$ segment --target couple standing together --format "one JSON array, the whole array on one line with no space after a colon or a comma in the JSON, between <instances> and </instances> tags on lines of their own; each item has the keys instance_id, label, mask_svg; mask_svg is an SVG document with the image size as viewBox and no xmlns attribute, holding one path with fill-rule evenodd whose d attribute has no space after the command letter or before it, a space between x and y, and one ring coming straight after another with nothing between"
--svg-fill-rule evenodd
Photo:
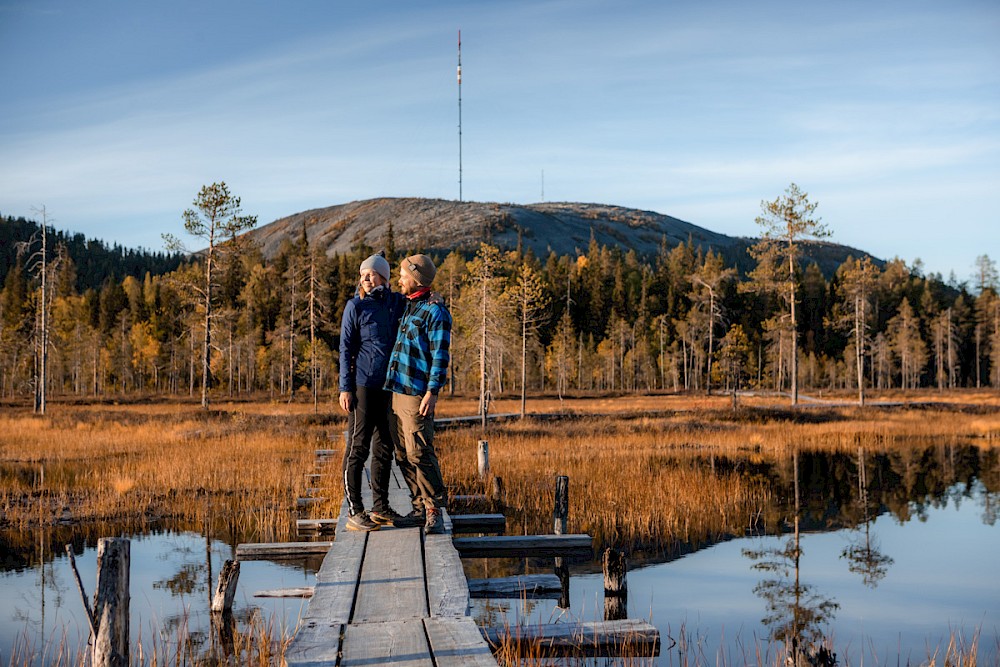
<instances>
[{"instance_id":1,"label":"couple standing together","mask_svg":"<svg viewBox=\"0 0 1000 667\"><path fill-rule=\"evenodd\" d=\"M344 460L344 485L349 507L348 530L370 531L389 524L399 527L424 525L426 533L444 532L441 510L446 505L447 495L433 443L433 416L439 392L446 382L449 359L451 316L439 297L430 291L437 268L426 254L411 255L400 262L399 293L390 290L390 266L382 252L369 257L361 264L358 293L345 306L341 324L339 402L348 415L348 431ZM413 510L403 517L389 505L388 488L393 456L408 487ZM365 512L360 487L369 450L372 454L371 479L374 503L370 512Z\"/></svg>"}]
</instances>

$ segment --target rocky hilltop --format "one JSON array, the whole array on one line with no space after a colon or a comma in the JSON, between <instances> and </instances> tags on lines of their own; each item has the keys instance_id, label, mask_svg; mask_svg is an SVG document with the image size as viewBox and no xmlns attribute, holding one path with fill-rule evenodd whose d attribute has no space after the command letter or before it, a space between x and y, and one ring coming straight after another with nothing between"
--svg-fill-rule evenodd
<instances>
[{"instance_id":1,"label":"rocky hilltop","mask_svg":"<svg viewBox=\"0 0 1000 667\"><path fill-rule=\"evenodd\" d=\"M361 245L382 248L391 222L397 247L443 254L455 249L471 254L484 239L502 248L516 248L519 236L524 247L542 259L554 251L558 255L584 253L593 237L599 244L635 250L641 256L652 257L664 241L670 247L689 240L706 250L711 248L742 268L748 267L747 246L754 240L723 235L667 215L610 205L579 203L543 203L522 205L413 198L377 198L305 211L274 221L249 233L260 245L266 257L274 257L284 240L299 238L304 225L308 225L308 237L329 255L347 252ZM868 254L836 244L823 243L812 246L807 254L827 273L831 271L850 253L856 257Z\"/></svg>"}]
</instances>

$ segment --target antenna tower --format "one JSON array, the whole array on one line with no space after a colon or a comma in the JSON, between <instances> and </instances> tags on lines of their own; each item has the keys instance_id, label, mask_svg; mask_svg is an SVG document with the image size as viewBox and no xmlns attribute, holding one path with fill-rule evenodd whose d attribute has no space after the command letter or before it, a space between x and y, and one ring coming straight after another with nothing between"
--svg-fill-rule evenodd
<instances>
[{"instance_id":1,"label":"antenna tower","mask_svg":"<svg viewBox=\"0 0 1000 667\"><path fill-rule=\"evenodd\" d=\"M459 151L459 202L463 201L462 184L462 140L461 87L462 78L461 63L461 33L459 29L458 34L458 62L457 71L458 93L458 129Z\"/></svg>"}]
</instances>

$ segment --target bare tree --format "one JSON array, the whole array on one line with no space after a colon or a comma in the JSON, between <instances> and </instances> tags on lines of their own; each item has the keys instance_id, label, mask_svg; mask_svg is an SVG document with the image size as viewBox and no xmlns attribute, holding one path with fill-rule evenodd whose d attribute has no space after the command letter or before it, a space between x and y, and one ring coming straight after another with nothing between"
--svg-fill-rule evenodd
<instances>
[{"instance_id":1,"label":"bare tree","mask_svg":"<svg viewBox=\"0 0 1000 667\"><path fill-rule=\"evenodd\" d=\"M35 322L35 369L33 381L34 387L34 412L44 414L46 410L48 381L48 361L50 328L49 321L52 297L49 285L50 275L55 269L57 264L48 260L48 234L47 229L49 222L46 207L31 209L42 217L42 222L37 232L27 241L17 244L17 255L27 254L26 267L31 274L37 276L40 286ZM31 252L37 243L39 248Z\"/></svg>"},{"instance_id":2,"label":"bare tree","mask_svg":"<svg viewBox=\"0 0 1000 667\"><path fill-rule=\"evenodd\" d=\"M715 329L722 321L723 314L719 292L723 285L736 276L736 270L732 268L724 268L722 257L710 251L697 271L689 277L693 289L690 295L695 304L707 308L708 321L706 326L708 341L706 393L711 393L712 367L714 356Z\"/></svg>"},{"instance_id":3,"label":"bare tree","mask_svg":"<svg viewBox=\"0 0 1000 667\"><path fill-rule=\"evenodd\" d=\"M865 401L864 363L866 347L869 343L868 324L870 317L869 302L873 291L877 283L879 270L868 257L858 261L849 258L842 266L840 270L842 281L839 287L841 303L834 307L832 321L833 326L848 327L853 341L859 404L863 406Z\"/></svg>"},{"instance_id":4,"label":"bare tree","mask_svg":"<svg viewBox=\"0 0 1000 667\"><path fill-rule=\"evenodd\" d=\"M186 233L206 241L208 246L201 252L204 263L204 279L198 289L201 295L204 312L204 331L202 351L202 387L201 406L207 410L209 404L208 393L211 380L210 360L211 362L213 304L216 288L215 264L220 256L239 250L236 239L239 234L257 225L257 216L242 215L240 198L231 194L224 181L202 187L193 204L194 208L185 210L183 216ZM183 243L173 235L163 234L168 250L185 250Z\"/></svg>"}]
</instances>

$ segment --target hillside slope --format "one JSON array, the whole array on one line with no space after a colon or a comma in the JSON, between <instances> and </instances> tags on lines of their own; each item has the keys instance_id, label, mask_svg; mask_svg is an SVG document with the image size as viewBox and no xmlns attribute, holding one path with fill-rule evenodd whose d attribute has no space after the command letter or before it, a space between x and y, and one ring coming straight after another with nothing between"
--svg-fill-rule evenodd
<instances>
[{"instance_id":1,"label":"hillside slope","mask_svg":"<svg viewBox=\"0 0 1000 667\"><path fill-rule=\"evenodd\" d=\"M261 245L265 257L274 257L284 240L299 238L304 224L309 224L308 237L329 255L347 252L361 244L374 248L382 248L391 220L396 247L418 249L425 252L443 254L455 249L468 253L473 253L484 239L502 248L515 248L520 234L524 246L543 259L554 251L557 255L585 253L592 236L599 244L635 250L641 256L652 257L664 240L669 248L689 240L706 250L712 248L743 269L751 263L745 249L754 239L730 237L663 214L609 205L578 203L545 203L522 205L413 198L378 198L305 211L275 221L248 233ZM867 253L834 244L816 244L808 253L826 273L832 272L848 255L863 256Z\"/></svg>"}]
</instances>

